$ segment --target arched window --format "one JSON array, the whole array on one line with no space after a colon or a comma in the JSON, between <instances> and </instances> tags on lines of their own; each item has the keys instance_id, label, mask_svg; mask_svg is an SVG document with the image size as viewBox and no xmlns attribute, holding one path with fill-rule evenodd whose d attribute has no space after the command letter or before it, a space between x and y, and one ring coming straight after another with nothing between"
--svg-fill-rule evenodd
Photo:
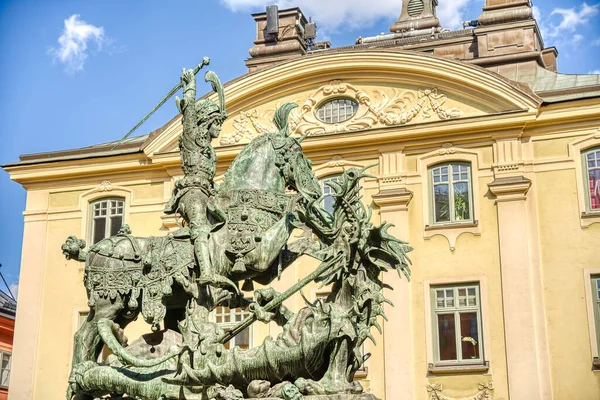
<instances>
[{"instance_id":1,"label":"arched window","mask_svg":"<svg viewBox=\"0 0 600 400\"><path fill-rule=\"evenodd\" d=\"M596 147L583 152L584 172L584 185L586 192L586 207L588 212L600 212L600 147Z\"/></svg>"},{"instance_id":2,"label":"arched window","mask_svg":"<svg viewBox=\"0 0 600 400\"><path fill-rule=\"evenodd\" d=\"M91 210L91 217L90 236L92 244L94 244L107 237L116 235L123 224L124 219L124 206L125 202L123 198L105 198L94 201L90 204Z\"/></svg>"},{"instance_id":3,"label":"arched window","mask_svg":"<svg viewBox=\"0 0 600 400\"><path fill-rule=\"evenodd\" d=\"M450 162L448 163L438 164L429 168L430 191L432 200L432 224L442 224L468 222L473 222L473 212L471 166L470 163L462 162Z\"/></svg>"},{"instance_id":4,"label":"arched window","mask_svg":"<svg viewBox=\"0 0 600 400\"><path fill-rule=\"evenodd\" d=\"M332 196L333 190L327 183L333 182L337 182L339 175L331 175L321 179L320 182L322 190L324 197L322 201L322 206L325 210L331 214L333 213L334 197Z\"/></svg>"}]
</instances>

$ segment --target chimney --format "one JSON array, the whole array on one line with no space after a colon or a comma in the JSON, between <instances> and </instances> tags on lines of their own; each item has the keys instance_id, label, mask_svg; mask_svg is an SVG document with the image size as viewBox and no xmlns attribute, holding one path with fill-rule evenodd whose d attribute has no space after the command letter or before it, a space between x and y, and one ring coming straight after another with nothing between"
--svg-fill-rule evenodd
<instances>
[{"instance_id":1,"label":"chimney","mask_svg":"<svg viewBox=\"0 0 600 400\"><path fill-rule=\"evenodd\" d=\"M439 4L437 0L403 0L401 14L397 21L389 28L392 33L397 33L409 31L419 31L430 30L441 31L439 21L436 16L436 11L435 7Z\"/></svg>"},{"instance_id":2,"label":"chimney","mask_svg":"<svg viewBox=\"0 0 600 400\"><path fill-rule=\"evenodd\" d=\"M266 12L258 13L252 15L256 22L257 30L257 36L253 47L249 50L250 58L245 62L249 72L254 72L268 67L277 63L301 56L306 54L308 49L305 37L305 26L308 22L299 8L295 8L280 10L275 6L268 6Z\"/></svg>"},{"instance_id":3,"label":"chimney","mask_svg":"<svg viewBox=\"0 0 600 400\"><path fill-rule=\"evenodd\" d=\"M483 13L479 16L478 21L482 26L529 20L533 19L531 4L530 0L486 0L485 4L483 8Z\"/></svg>"}]
</instances>

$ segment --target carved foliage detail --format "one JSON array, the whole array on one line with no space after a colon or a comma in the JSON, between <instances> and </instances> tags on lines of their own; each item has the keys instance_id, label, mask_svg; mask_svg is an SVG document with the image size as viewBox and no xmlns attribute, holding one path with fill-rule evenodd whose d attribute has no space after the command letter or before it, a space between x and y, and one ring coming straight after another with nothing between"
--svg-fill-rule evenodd
<instances>
[{"instance_id":1,"label":"carved foliage detail","mask_svg":"<svg viewBox=\"0 0 600 400\"><path fill-rule=\"evenodd\" d=\"M404 125L409 123L419 116L426 120L437 117L438 120L447 120L462 117L462 111L455 107L445 109L444 105L448 99L446 95L439 92L438 88L431 88L416 90L409 90L391 89L391 93L377 88L371 95L355 85L337 80L333 80L315 91L309 98L305 100L300 109L292 112L290 120L290 127L292 132L302 135L309 134L315 136L356 131L379 127ZM221 134L220 145L229 145L251 140L257 136L274 129L269 117L274 113L275 109L266 111L261 116L257 110L243 111L233 121L234 132ZM315 114L320 104L327 100L342 97L354 98L359 104L356 114L351 118L341 123L326 123L319 120Z\"/></svg>"},{"instance_id":2,"label":"carved foliage detail","mask_svg":"<svg viewBox=\"0 0 600 400\"><path fill-rule=\"evenodd\" d=\"M479 383L478 387L478 391L475 395L466 397L461 400L491 400L491 394L490 392L494 390L494 385L492 381L488 383ZM430 400L459 400L454 398L448 397L442 394L441 393L443 389L442 384L438 383L436 384L431 384L427 385L427 392L430 393Z\"/></svg>"}]
</instances>

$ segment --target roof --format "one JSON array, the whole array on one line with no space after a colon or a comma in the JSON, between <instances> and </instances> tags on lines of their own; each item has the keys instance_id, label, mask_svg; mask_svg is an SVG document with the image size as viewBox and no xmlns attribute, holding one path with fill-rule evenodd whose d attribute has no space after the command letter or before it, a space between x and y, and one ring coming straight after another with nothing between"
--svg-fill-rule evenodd
<instances>
[{"instance_id":1,"label":"roof","mask_svg":"<svg viewBox=\"0 0 600 400\"><path fill-rule=\"evenodd\" d=\"M565 74L553 72L538 65L534 68L519 68L508 71L503 75L509 79L526 84L546 102L555 102L600 96L600 75L596 74Z\"/></svg>"},{"instance_id":2,"label":"roof","mask_svg":"<svg viewBox=\"0 0 600 400\"><path fill-rule=\"evenodd\" d=\"M11 319L15 319L17 302L14 299L4 292L0 290L0 315Z\"/></svg>"},{"instance_id":3,"label":"roof","mask_svg":"<svg viewBox=\"0 0 600 400\"><path fill-rule=\"evenodd\" d=\"M20 166L24 165L46 163L60 161L83 159L94 157L102 157L129 154L137 153L142 151L142 147L149 135L149 134L139 136L125 139L116 149L112 148L120 141L113 141L81 148L49 152L21 155L19 162L2 165L2 167Z\"/></svg>"}]
</instances>

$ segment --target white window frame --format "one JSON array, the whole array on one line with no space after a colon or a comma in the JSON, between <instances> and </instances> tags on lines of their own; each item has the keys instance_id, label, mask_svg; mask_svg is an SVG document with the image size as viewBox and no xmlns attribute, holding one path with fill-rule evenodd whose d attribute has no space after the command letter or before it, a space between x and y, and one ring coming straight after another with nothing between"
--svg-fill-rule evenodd
<instances>
[{"instance_id":1,"label":"white window frame","mask_svg":"<svg viewBox=\"0 0 600 400\"><path fill-rule=\"evenodd\" d=\"M126 199L122 197L104 197L93 200L89 204L89 222L87 238L88 236L88 242L91 245L95 244L94 240L95 224L96 217L95 213L96 209L96 205L106 202L106 215L102 216L106 220L104 238L110 237L112 228L111 221L111 217L116 216L121 216L121 225L126 224L125 223L126 203ZM111 202L116 201L121 202L120 206L113 207ZM112 210L117 207L117 212ZM121 210L120 214L118 211L119 207ZM118 227L120 230L121 226Z\"/></svg>"},{"instance_id":2,"label":"white window frame","mask_svg":"<svg viewBox=\"0 0 600 400\"><path fill-rule=\"evenodd\" d=\"M10 376L12 360L12 352L11 352L4 350L0 351L0 363L4 361L4 355L8 355L9 359L8 366L6 369L1 367L1 363L0 366L0 388L8 388L10 384ZM9 372L8 373L8 380L5 385L3 381L3 376L5 371Z\"/></svg>"},{"instance_id":3,"label":"white window frame","mask_svg":"<svg viewBox=\"0 0 600 400\"><path fill-rule=\"evenodd\" d=\"M600 343L600 323L596 309L597 305L595 303L593 282L596 277L600 277L600 268L583 269L584 288L588 320L589 336L592 362L600 357L599 351ZM600 372L600 369L593 369L596 371Z\"/></svg>"},{"instance_id":4,"label":"white window frame","mask_svg":"<svg viewBox=\"0 0 600 400\"><path fill-rule=\"evenodd\" d=\"M337 97L339 98L328 99L317 106L315 110L315 116L320 122L328 124L339 124L350 120L355 116L358 111L359 104L355 99L348 97ZM343 115L339 112L343 110ZM343 105L339 104L344 101Z\"/></svg>"},{"instance_id":5,"label":"white window frame","mask_svg":"<svg viewBox=\"0 0 600 400\"><path fill-rule=\"evenodd\" d=\"M433 343L433 361L436 366L471 365L481 365L485 363L485 339L483 330L482 315L482 300L480 284L477 282L466 282L462 283L434 285L429 287L431 303L430 302L431 311L430 316L432 324ZM462 347L464 343L461 335L460 326L460 312L475 312L477 316L478 344L478 358L462 359ZM454 315L455 328L456 360L441 360L440 357L438 315ZM458 293L459 289L472 289L475 288L475 297L477 304L473 306L466 305L461 307L458 303L459 297ZM437 301L436 292L453 290L453 306L446 306L442 308L437 308Z\"/></svg>"},{"instance_id":6,"label":"white window frame","mask_svg":"<svg viewBox=\"0 0 600 400\"><path fill-rule=\"evenodd\" d=\"M431 200L430 205L431 225L438 226L464 224L471 224L475 221L474 216L474 200L473 187L472 164L467 161L448 161L428 166L428 184L429 196ZM459 175L464 174L460 171L460 167L467 167L466 175L467 174L469 208L469 218L462 220L456 219L454 184L454 174L453 167L455 166L459 167ZM435 186L439 184L448 184L449 212L449 221L436 221L435 196ZM445 167L448 167L447 174L447 182L434 182L435 174L436 170L440 170ZM458 182L464 182L464 180L459 178Z\"/></svg>"},{"instance_id":7,"label":"white window frame","mask_svg":"<svg viewBox=\"0 0 600 400\"><path fill-rule=\"evenodd\" d=\"M342 174L334 174L328 175L323 177L318 180L320 184L322 193L324 196L321 202L321 207L327 211L331 214L333 214L333 206L330 210L326 208L325 201L326 197L332 197L330 193L333 193L333 189L327 185L327 182L336 181Z\"/></svg>"},{"instance_id":8,"label":"white window frame","mask_svg":"<svg viewBox=\"0 0 600 400\"><path fill-rule=\"evenodd\" d=\"M251 315L251 312L242 308L229 309L229 313L221 313L217 311L220 307L224 309L229 307L223 306L217 306L210 314L210 320L218 325L224 332L232 328L247 317ZM254 334L253 330L253 326L246 328L249 330L248 343L248 349L253 348L253 338ZM217 319L219 316L223 317L227 315L229 318L229 322L218 322ZM236 345L236 336L229 341L230 345L229 349L233 349ZM236 321L236 316L240 315L240 319Z\"/></svg>"},{"instance_id":9,"label":"white window frame","mask_svg":"<svg viewBox=\"0 0 600 400\"><path fill-rule=\"evenodd\" d=\"M596 154L600 153L600 147L592 147L586 149L581 152L582 162L583 179L584 179L583 185L585 193L585 212L591 214L600 214L600 208L594 209L591 208L591 193L589 185L589 174L590 168L588 164L588 155L592 154ZM598 156L593 158L597 165L593 169L600 171L600 156ZM600 180L598 180L597 185L594 189L594 191L600 191Z\"/></svg>"}]
</instances>

